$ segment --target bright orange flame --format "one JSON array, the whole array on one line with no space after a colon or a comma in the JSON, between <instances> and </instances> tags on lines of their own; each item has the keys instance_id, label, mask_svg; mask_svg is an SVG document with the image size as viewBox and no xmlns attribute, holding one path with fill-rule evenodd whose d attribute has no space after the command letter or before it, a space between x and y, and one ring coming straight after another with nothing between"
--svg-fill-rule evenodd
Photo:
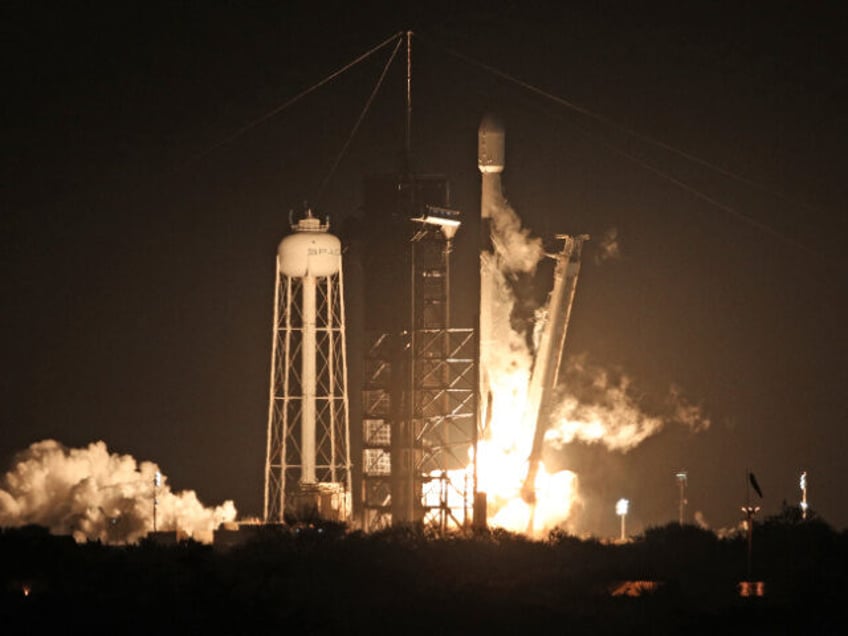
<instances>
[{"instance_id":1,"label":"bright orange flame","mask_svg":"<svg viewBox=\"0 0 848 636\"><path fill-rule=\"evenodd\" d=\"M535 432L526 422L524 415L528 400L528 392L533 361L524 336L512 331L509 316L514 300L502 273L497 268L496 259L490 258L482 262L481 285L491 296L486 302L491 311L485 326L481 325L487 345L481 353L481 363L491 397L491 411L485 438L479 441L477 450L478 490L487 494L489 525L537 537L568 520L577 498L575 473L569 471L551 473L541 464L535 481L536 503L531 506L521 497L521 489L528 472L528 464ZM523 233L517 243L513 240L509 245L524 244L527 240Z\"/></svg>"},{"instance_id":2,"label":"bright orange flame","mask_svg":"<svg viewBox=\"0 0 848 636\"><path fill-rule=\"evenodd\" d=\"M522 425L529 381L529 370L514 366L506 373L492 374L492 416L487 439L478 443L478 490L488 493L489 525L538 537L567 521L577 500L577 485L576 474L568 470L552 473L542 463L535 482L536 504L530 505L521 497L521 488L526 478L534 431Z\"/></svg>"}]
</instances>

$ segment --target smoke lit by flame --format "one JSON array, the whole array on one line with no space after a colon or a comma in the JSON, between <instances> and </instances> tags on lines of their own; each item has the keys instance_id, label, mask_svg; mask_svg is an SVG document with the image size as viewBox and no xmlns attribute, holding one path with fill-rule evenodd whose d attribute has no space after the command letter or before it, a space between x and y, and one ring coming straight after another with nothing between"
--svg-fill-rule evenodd
<instances>
[{"instance_id":1,"label":"smoke lit by flame","mask_svg":"<svg viewBox=\"0 0 848 636\"><path fill-rule=\"evenodd\" d=\"M532 506L521 497L521 487L527 472L534 432L522 424L533 360L526 333L516 333L510 318L517 297L513 288L523 274L532 274L543 255L540 241L531 237L513 210L504 202L492 210L492 224L494 255L483 253L481 264L481 283L492 297L490 335L481 334L488 344L488 351L482 352L481 366L492 395L485 435L478 445L478 489L487 493L490 525L538 536L558 526L569 528L580 505L577 475L571 471L549 472L542 462L536 480L536 504ZM614 380L604 371L590 367L583 358L574 358L567 364L566 377L545 441L549 448L560 449L573 442L601 443L611 450L626 452L661 430L667 422L677 421L697 430L710 426L698 408L686 402L675 388L670 391L666 406L670 416L646 415L630 392L630 381L625 375ZM576 395L571 388L576 377L578 386L591 389Z\"/></svg>"},{"instance_id":2,"label":"smoke lit by flame","mask_svg":"<svg viewBox=\"0 0 848 636\"><path fill-rule=\"evenodd\" d=\"M125 543L137 541L153 529L153 500L157 499L157 526L159 530L174 531L201 541L211 541L211 532L224 522L235 520L236 512L232 500L214 508L203 507L194 491L172 492L164 475L160 476L160 486L153 486L160 468L152 462L137 462L132 456L110 453L102 440L80 449L69 449L54 440L45 440L33 444L16 457L12 469L0 479L0 526L43 525L56 534L71 534L77 541L98 540L109 543Z\"/></svg>"},{"instance_id":3,"label":"smoke lit by flame","mask_svg":"<svg viewBox=\"0 0 848 636\"><path fill-rule=\"evenodd\" d=\"M699 407L688 402L676 387L671 387L665 402L662 415L648 415L640 406L633 394L631 379L624 374L614 378L607 371L587 364L584 355L569 359L565 375L566 379L561 396L545 436L545 441L554 448L559 449L570 443L577 441L589 444L600 443L610 450L626 452L634 448L650 437L658 433L669 423L677 423L689 427L694 433L709 428L710 421L703 416Z\"/></svg>"}]
</instances>

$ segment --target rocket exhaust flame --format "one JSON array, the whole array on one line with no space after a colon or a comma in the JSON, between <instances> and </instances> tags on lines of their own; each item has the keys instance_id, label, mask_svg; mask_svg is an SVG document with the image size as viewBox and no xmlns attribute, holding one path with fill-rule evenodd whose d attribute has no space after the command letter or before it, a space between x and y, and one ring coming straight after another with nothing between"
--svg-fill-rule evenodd
<instances>
[{"instance_id":1,"label":"rocket exhaust flame","mask_svg":"<svg viewBox=\"0 0 848 636\"><path fill-rule=\"evenodd\" d=\"M672 414L666 417L646 415L628 391L631 382L625 377L613 382L606 372L589 367L581 357L570 362L562 375L566 381L539 424L544 436L536 436L537 418L526 416L530 400L530 384L535 354L529 347L534 325L520 325L531 333L520 333L510 319L517 297L513 286L525 275L532 275L544 254L540 238L533 238L501 194L500 175L504 166L504 135L502 125L488 116L480 126L478 163L482 174L480 280L480 437L477 448L478 491L488 493L488 521L495 526L537 537L555 527L572 525L572 514L580 505L577 474L568 470L549 472L541 458L541 449L533 447L544 445L555 450L575 441L604 444L608 449L626 452L661 430L668 421L678 421L696 431L710 426L697 407L689 404L673 388L666 403ZM605 243L612 258L618 253L617 234L613 233ZM576 387L590 387L579 395L572 390L572 381Z\"/></svg>"},{"instance_id":2,"label":"rocket exhaust flame","mask_svg":"<svg viewBox=\"0 0 848 636\"><path fill-rule=\"evenodd\" d=\"M100 441L79 449L69 449L54 440L45 440L33 444L15 458L13 467L0 480L0 526L43 525L56 534L71 534L76 541L98 540L107 543L130 543L138 541L153 529L154 499L155 494L159 529L183 533L197 540L211 541L211 532L221 524L235 519L236 511L231 500L213 508L203 506L193 491L172 492L164 475L159 478L159 487L154 486L160 468L152 462L137 462L133 457L109 452L104 442Z\"/></svg>"},{"instance_id":3,"label":"rocket exhaust flame","mask_svg":"<svg viewBox=\"0 0 848 636\"><path fill-rule=\"evenodd\" d=\"M485 234L481 248L481 289L480 332L481 404L485 408L477 459L479 490L487 492L489 497L489 518L492 524L512 530L536 534L566 520L576 500L576 476L568 470L551 475L541 464L533 477L534 495L532 506L522 499L521 493L528 471L536 420L531 423L524 417L534 357L528 346L527 334L516 332L510 320L516 298L513 286L522 273L532 275L544 254L541 239L533 237L503 197L500 188L500 173L503 168L503 128L489 117L481 124L479 165L483 176L482 215Z\"/></svg>"}]
</instances>

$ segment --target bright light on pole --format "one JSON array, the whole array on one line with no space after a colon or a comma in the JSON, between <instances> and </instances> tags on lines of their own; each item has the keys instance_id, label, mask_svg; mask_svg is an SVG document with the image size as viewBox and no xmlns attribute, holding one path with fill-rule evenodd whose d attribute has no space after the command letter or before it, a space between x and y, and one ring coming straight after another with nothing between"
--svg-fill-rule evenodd
<instances>
[{"instance_id":1,"label":"bright light on pole","mask_svg":"<svg viewBox=\"0 0 848 636\"><path fill-rule=\"evenodd\" d=\"M802 498L800 504L801 509L802 513L802 519L806 520L808 511L807 490L807 471L802 471L800 478L800 489L802 494Z\"/></svg>"},{"instance_id":2,"label":"bright light on pole","mask_svg":"<svg viewBox=\"0 0 848 636\"><path fill-rule=\"evenodd\" d=\"M679 524L683 526L685 519L685 508L687 503L686 494L686 489L688 476L686 470L675 473L678 484L679 494Z\"/></svg>"},{"instance_id":3,"label":"bright light on pole","mask_svg":"<svg viewBox=\"0 0 848 636\"><path fill-rule=\"evenodd\" d=\"M161 472L157 470L155 473L153 483L154 487L153 498L153 531L157 533L157 520L158 498L158 490L161 486L162 480L162 476Z\"/></svg>"},{"instance_id":4,"label":"bright light on pole","mask_svg":"<svg viewBox=\"0 0 848 636\"><path fill-rule=\"evenodd\" d=\"M621 541L624 541L626 537L626 516L628 512L629 500L621 497L616 504L615 510L617 515L621 516Z\"/></svg>"}]
</instances>

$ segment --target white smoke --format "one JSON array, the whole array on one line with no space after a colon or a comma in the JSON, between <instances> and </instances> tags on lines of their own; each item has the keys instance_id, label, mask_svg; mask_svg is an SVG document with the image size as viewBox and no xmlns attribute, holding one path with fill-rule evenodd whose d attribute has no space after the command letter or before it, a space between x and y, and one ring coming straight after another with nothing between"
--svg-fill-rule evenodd
<instances>
[{"instance_id":1,"label":"white smoke","mask_svg":"<svg viewBox=\"0 0 848 636\"><path fill-rule=\"evenodd\" d=\"M597 264L610 260L618 260L621 256L621 249L618 230L614 226L604 232L598 244L598 249L595 256L595 260Z\"/></svg>"},{"instance_id":2,"label":"white smoke","mask_svg":"<svg viewBox=\"0 0 848 636\"><path fill-rule=\"evenodd\" d=\"M131 543L137 541L153 529L154 478L159 469L155 463L144 461L139 463L133 457L109 452L104 442L98 441L80 449L68 449L55 440L44 440L33 444L15 458L13 466L0 481L0 526L18 526L36 524L48 527L54 534L71 534L77 542L97 540L107 543ZM211 540L211 532L222 523L236 519L236 511L232 500L213 508L204 507L194 491L172 492L164 475L155 494L157 498L157 529L177 532L201 540Z\"/></svg>"},{"instance_id":3,"label":"white smoke","mask_svg":"<svg viewBox=\"0 0 848 636\"><path fill-rule=\"evenodd\" d=\"M489 514L492 523L515 531L530 532L568 522L581 504L576 474L567 470L549 474L542 463L535 484L536 506L532 508L521 495L535 431L525 414L534 354L529 344L543 312L536 311L534 323L527 298L533 299L527 288L544 254L541 239L534 238L505 200L500 199L491 208L493 254L481 254L481 302L488 311L481 314L481 353L480 368L482 385L491 389L490 404L483 404L487 429L478 447L478 469L481 488L489 493ZM677 421L695 431L710 425L698 407L687 402L675 387L671 388L661 414L649 414L643 409L628 377L589 367L582 358L569 363L564 373L564 393L554 409L552 423L545 436L547 444L557 447L576 441L604 444L605 448L626 452L662 430L668 422ZM614 228L607 231L601 242L599 260L615 259L620 256L618 231Z\"/></svg>"},{"instance_id":4,"label":"white smoke","mask_svg":"<svg viewBox=\"0 0 848 636\"><path fill-rule=\"evenodd\" d=\"M705 516L701 511L696 511L694 514L694 522L701 530L710 530L720 539L727 539L736 537L745 532L745 520L741 521L739 525L735 526L713 529L712 529Z\"/></svg>"},{"instance_id":5,"label":"white smoke","mask_svg":"<svg viewBox=\"0 0 848 636\"><path fill-rule=\"evenodd\" d=\"M545 441L557 449L576 441L592 444L600 443L610 450L626 452L634 448L650 437L660 432L667 424L676 423L683 425L695 432L707 429L711 423L702 413L699 407L688 402L675 386L670 389L661 414L648 414L642 409L629 377L623 374L613 377L608 371L586 364L584 356L570 361L566 373L565 393L554 410L551 425L545 436Z\"/></svg>"},{"instance_id":6,"label":"white smoke","mask_svg":"<svg viewBox=\"0 0 848 636\"><path fill-rule=\"evenodd\" d=\"M502 205L496 206L492 209L492 238L500 269L505 272L532 273L543 256L544 252L541 239L531 237L529 229L523 228L520 218L505 200Z\"/></svg>"},{"instance_id":7,"label":"white smoke","mask_svg":"<svg viewBox=\"0 0 848 636\"><path fill-rule=\"evenodd\" d=\"M528 434L515 428L512 422L520 417L520 407L524 404L533 360L525 334L516 332L512 327L511 316L516 300L514 285L517 275L532 274L544 254L541 239L530 236L530 231L523 227L519 217L503 198L491 210L491 232L494 254L483 254L481 262L481 287L488 292L489 321L480 336L490 344L483 353L482 367L492 391L492 412L501 415L491 423L503 447L523 454L522 441Z\"/></svg>"}]
</instances>

